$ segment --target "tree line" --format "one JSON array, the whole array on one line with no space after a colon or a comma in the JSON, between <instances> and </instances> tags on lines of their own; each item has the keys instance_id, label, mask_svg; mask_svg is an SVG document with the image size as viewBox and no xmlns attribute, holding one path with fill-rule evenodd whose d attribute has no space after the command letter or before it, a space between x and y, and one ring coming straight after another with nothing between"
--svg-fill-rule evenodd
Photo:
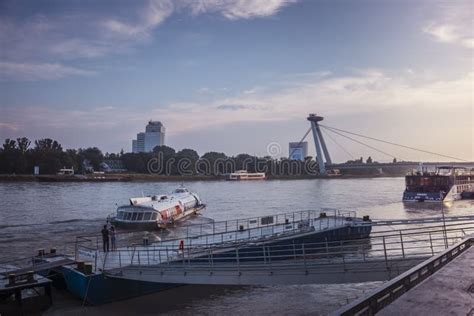
<instances>
[{"instance_id":1,"label":"tree line","mask_svg":"<svg viewBox=\"0 0 474 316\"><path fill-rule=\"evenodd\" d=\"M275 175L310 175L318 173L317 163L311 157L307 157L302 161L290 160L285 158L277 159L269 156L259 157L246 154L241 154L234 156L228 156L221 152L207 152L201 156L193 149L183 149L178 151L168 146L157 146L151 153L123 153L103 153L99 148L94 147L64 150L62 146L58 141L48 138L36 140L32 143L28 138L23 137L15 139L6 139L0 149L0 174L32 174L35 166L39 166L40 174L56 174L62 167L73 168L78 173L87 173L83 163L85 159L98 172L101 168L101 163L107 160L119 160L127 171L137 173L151 173L163 175L220 175L245 169L251 172L263 172Z\"/></svg>"},{"instance_id":2,"label":"tree line","mask_svg":"<svg viewBox=\"0 0 474 316\"><path fill-rule=\"evenodd\" d=\"M29 139L25 137L15 139L6 139L0 149L0 173L5 174L32 174L35 166L39 166L41 174L56 174L62 167L73 168L81 173L83 159L88 159L93 166L99 170L101 161L105 158L100 149L95 147L82 149L70 149L64 150L58 141L48 138L36 140L32 143Z\"/></svg>"}]
</instances>

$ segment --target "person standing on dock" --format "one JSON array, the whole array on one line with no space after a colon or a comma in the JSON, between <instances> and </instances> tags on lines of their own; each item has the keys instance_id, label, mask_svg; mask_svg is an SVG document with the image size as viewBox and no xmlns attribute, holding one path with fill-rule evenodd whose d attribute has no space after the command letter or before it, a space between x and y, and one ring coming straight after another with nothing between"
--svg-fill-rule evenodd
<instances>
[{"instance_id":1,"label":"person standing on dock","mask_svg":"<svg viewBox=\"0 0 474 316\"><path fill-rule=\"evenodd\" d=\"M116 249L116 234L115 227L113 226L111 226L110 233L110 238L112 251L115 251Z\"/></svg>"},{"instance_id":2,"label":"person standing on dock","mask_svg":"<svg viewBox=\"0 0 474 316\"><path fill-rule=\"evenodd\" d=\"M109 232L107 228L107 225L104 225L102 230L101 230L103 241L103 250L104 252L108 252L109 250Z\"/></svg>"}]
</instances>

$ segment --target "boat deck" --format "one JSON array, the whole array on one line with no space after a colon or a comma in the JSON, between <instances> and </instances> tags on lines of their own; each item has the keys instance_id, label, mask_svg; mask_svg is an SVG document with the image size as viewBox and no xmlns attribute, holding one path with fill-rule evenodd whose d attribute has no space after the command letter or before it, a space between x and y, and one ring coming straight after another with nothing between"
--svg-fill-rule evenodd
<instances>
[{"instance_id":1,"label":"boat deck","mask_svg":"<svg viewBox=\"0 0 474 316\"><path fill-rule=\"evenodd\" d=\"M164 240L149 244L134 244L119 248L115 251L105 253L96 247L84 247L79 244L76 254L76 260L87 261L93 263L94 271L122 267L126 265L131 265L144 263L148 265L183 260L183 252L185 257L192 258L201 256L211 249L214 253L227 251L243 245L250 245L260 243L271 242L287 238L294 238L307 234L327 231L332 229L354 225L355 221L362 221L348 215L356 215L352 213L335 213L331 216L320 216L320 212L304 212L305 216L301 214L288 216L269 216L274 219L273 224L261 224L263 218L221 222L203 225L191 225L186 237ZM193 231L200 231L194 234Z\"/></svg>"}]
</instances>

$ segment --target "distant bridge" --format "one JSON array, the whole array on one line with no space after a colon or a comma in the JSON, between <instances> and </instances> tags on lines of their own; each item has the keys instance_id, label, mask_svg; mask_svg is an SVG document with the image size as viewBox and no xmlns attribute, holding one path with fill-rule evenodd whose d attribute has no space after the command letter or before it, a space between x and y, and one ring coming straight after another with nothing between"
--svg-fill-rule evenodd
<instances>
[{"instance_id":1,"label":"distant bridge","mask_svg":"<svg viewBox=\"0 0 474 316\"><path fill-rule=\"evenodd\" d=\"M337 145L349 155L353 157L350 153L333 138L329 133L333 133L357 143L397 161L397 157L394 155L354 138L354 136L406 149L452 160L449 162L431 162L423 163L424 166L431 167L441 166L462 167L474 168L474 162L470 162L460 158L408 146L371 137L320 124L325 118L314 114L309 114L306 120L310 121L311 126L298 144L301 144L311 131L312 131L316 152L316 159L319 168L320 174L326 175L328 170L332 170L337 169L343 171L363 171L372 170L376 173L403 174L411 170L418 168L420 162L405 161L390 163L364 163L352 159L353 163L343 163L339 164L333 163L322 132L328 132L327 134L333 141ZM289 157L293 156L291 151Z\"/></svg>"},{"instance_id":2,"label":"distant bridge","mask_svg":"<svg viewBox=\"0 0 474 316\"><path fill-rule=\"evenodd\" d=\"M412 170L419 168L421 162L397 162L395 163L352 163L330 164L326 164L326 169L332 170L337 169L341 171L362 170L367 170L372 169L379 173L400 174L404 174ZM474 162L423 162L423 166L431 169L436 167L445 166L455 167L474 168Z\"/></svg>"}]
</instances>

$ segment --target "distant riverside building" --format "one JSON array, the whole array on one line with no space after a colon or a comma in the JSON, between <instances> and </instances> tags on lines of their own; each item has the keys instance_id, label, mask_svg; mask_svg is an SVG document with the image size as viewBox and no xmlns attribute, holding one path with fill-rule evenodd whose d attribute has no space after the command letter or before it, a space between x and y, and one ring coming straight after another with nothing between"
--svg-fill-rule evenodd
<instances>
[{"instance_id":1,"label":"distant riverside building","mask_svg":"<svg viewBox=\"0 0 474 316\"><path fill-rule=\"evenodd\" d=\"M304 161L304 158L307 157L308 153L308 144L305 140L305 142L290 142L289 145L289 159L292 160L297 160Z\"/></svg>"},{"instance_id":2,"label":"distant riverside building","mask_svg":"<svg viewBox=\"0 0 474 316\"><path fill-rule=\"evenodd\" d=\"M149 121L149 122L145 129L145 132L141 132L137 134L137 138L132 141L132 152L136 153L143 152L152 152L155 147L158 146L164 145L165 139L165 128L161 122L157 121Z\"/></svg>"}]
</instances>

